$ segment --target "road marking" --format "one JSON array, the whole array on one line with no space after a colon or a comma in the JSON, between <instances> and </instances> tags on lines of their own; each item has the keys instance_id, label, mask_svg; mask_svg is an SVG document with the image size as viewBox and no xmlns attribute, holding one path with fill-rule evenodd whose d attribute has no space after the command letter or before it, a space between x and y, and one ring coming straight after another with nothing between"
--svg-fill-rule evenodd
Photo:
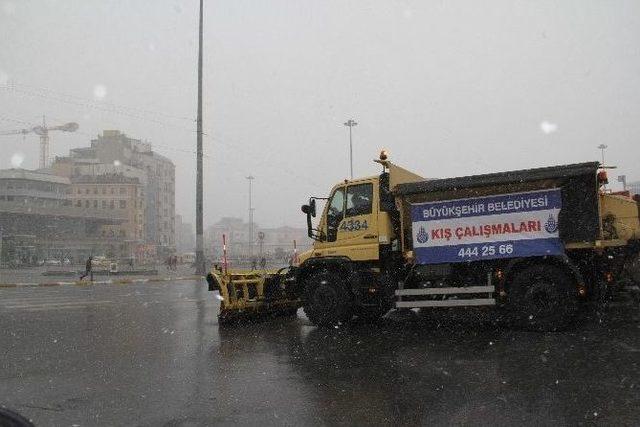
<instances>
[{"instance_id":1,"label":"road marking","mask_svg":"<svg viewBox=\"0 0 640 427\"><path fill-rule=\"evenodd\" d=\"M33 297L28 297L14 298L4 299L0 301L0 306L16 305L27 304L37 304L60 303L71 302L75 301L79 301L79 297L69 296L64 297L62 296L53 296L45 298L35 296Z\"/></svg>"},{"instance_id":2,"label":"road marking","mask_svg":"<svg viewBox=\"0 0 640 427\"><path fill-rule=\"evenodd\" d=\"M115 284L119 285L140 283L161 282L172 282L198 280L204 279L204 276L194 275L190 276L164 277L146 278L120 279L98 280L92 282L88 281L62 281L58 282L28 283L23 282L17 283L0 283L0 289L5 288L9 288L13 289L18 288L27 288L34 287L45 288L61 286L85 286L100 285Z\"/></svg>"},{"instance_id":3,"label":"road marking","mask_svg":"<svg viewBox=\"0 0 640 427\"><path fill-rule=\"evenodd\" d=\"M76 306L98 305L107 304L111 304L114 302L105 300L103 301L91 301L69 302L52 303L36 304L8 305L3 306L9 309L17 309L40 308L53 307L68 308L72 308Z\"/></svg>"},{"instance_id":4,"label":"road marking","mask_svg":"<svg viewBox=\"0 0 640 427\"><path fill-rule=\"evenodd\" d=\"M76 306L60 307L34 307L21 309L21 311L30 312L52 311L55 310L77 310L89 308L88 306L84 305L80 306Z\"/></svg>"}]
</instances>

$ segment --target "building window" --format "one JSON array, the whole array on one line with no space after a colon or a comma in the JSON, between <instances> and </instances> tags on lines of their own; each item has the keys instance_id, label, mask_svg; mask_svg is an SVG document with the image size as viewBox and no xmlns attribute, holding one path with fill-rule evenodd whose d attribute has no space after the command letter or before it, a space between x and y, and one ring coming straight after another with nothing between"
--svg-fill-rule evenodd
<instances>
[{"instance_id":1,"label":"building window","mask_svg":"<svg viewBox=\"0 0 640 427\"><path fill-rule=\"evenodd\" d=\"M93 202L93 207L97 209L98 207L98 202L99 201L95 200Z\"/></svg>"},{"instance_id":2,"label":"building window","mask_svg":"<svg viewBox=\"0 0 640 427\"><path fill-rule=\"evenodd\" d=\"M107 190L106 186L104 187L102 187L102 193L103 195L107 194Z\"/></svg>"},{"instance_id":3,"label":"building window","mask_svg":"<svg viewBox=\"0 0 640 427\"><path fill-rule=\"evenodd\" d=\"M110 209L114 209L115 207L115 202L116 201L112 200L110 202Z\"/></svg>"},{"instance_id":4,"label":"building window","mask_svg":"<svg viewBox=\"0 0 640 427\"><path fill-rule=\"evenodd\" d=\"M76 202L76 206L79 207L83 206L82 205L82 201L81 200L77 200Z\"/></svg>"},{"instance_id":5,"label":"building window","mask_svg":"<svg viewBox=\"0 0 640 427\"><path fill-rule=\"evenodd\" d=\"M115 188L113 187L110 188L110 193L113 194L115 194Z\"/></svg>"},{"instance_id":6,"label":"building window","mask_svg":"<svg viewBox=\"0 0 640 427\"><path fill-rule=\"evenodd\" d=\"M126 188L124 187L120 187L120 191L119 189L120 194L126 194Z\"/></svg>"},{"instance_id":7,"label":"building window","mask_svg":"<svg viewBox=\"0 0 640 427\"><path fill-rule=\"evenodd\" d=\"M107 208L107 202L106 200L102 200L102 208L105 209Z\"/></svg>"},{"instance_id":8,"label":"building window","mask_svg":"<svg viewBox=\"0 0 640 427\"><path fill-rule=\"evenodd\" d=\"M85 202L85 208L89 208L90 206L90 202L91 201L87 200Z\"/></svg>"},{"instance_id":9,"label":"building window","mask_svg":"<svg viewBox=\"0 0 640 427\"><path fill-rule=\"evenodd\" d=\"M98 188L96 187L94 187L93 192L94 194L98 194Z\"/></svg>"},{"instance_id":10,"label":"building window","mask_svg":"<svg viewBox=\"0 0 640 427\"><path fill-rule=\"evenodd\" d=\"M119 206L121 209L125 209L126 207L126 200L120 200L119 202Z\"/></svg>"}]
</instances>

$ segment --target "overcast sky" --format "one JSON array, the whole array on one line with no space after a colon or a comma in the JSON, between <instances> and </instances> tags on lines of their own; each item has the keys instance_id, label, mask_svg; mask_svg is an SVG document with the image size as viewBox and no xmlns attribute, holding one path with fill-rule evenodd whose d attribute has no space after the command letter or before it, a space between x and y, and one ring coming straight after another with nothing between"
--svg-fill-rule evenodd
<instances>
[{"instance_id":1,"label":"overcast sky","mask_svg":"<svg viewBox=\"0 0 640 427\"><path fill-rule=\"evenodd\" d=\"M392 160L427 177L445 177L601 159L598 144L607 144L606 158L631 180L640 180L640 1L397 1L205 0L204 124L205 132L205 226L224 216L248 217L248 175L254 175L255 221L266 226L306 226L298 207L311 195L321 196L349 173L347 118L354 118L354 167L356 176L378 174L379 166L371 162L383 146L390 151ZM77 134L52 134L52 154L63 155L72 147L85 146L104 129L119 129L134 138L146 139L176 163L176 211L194 223L195 142L197 35L197 0L0 0L0 131L37 125L45 113L49 125L75 121L81 126ZM0 137L2 169L20 163L24 168L36 168L38 163L38 138L29 134L23 144L21 136Z\"/></svg>"}]
</instances>

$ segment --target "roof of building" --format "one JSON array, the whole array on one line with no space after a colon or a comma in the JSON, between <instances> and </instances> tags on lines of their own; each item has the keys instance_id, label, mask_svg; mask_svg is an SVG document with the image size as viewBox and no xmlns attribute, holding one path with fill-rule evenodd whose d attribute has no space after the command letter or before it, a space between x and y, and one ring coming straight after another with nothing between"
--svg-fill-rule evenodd
<instances>
[{"instance_id":1,"label":"roof of building","mask_svg":"<svg viewBox=\"0 0 640 427\"><path fill-rule=\"evenodd\" d=\"M169 158L162 155L155 151L148 151L144 152L138 152L139 154L149 156L157 160L160 160L166 163L170 164L171 167L175 167L173 161Z\"/></svg>"},{"instance_id":2,"label":"roof of building","mask_svg":"<svg viewBox=\"0 0 640 427\"><path fill-rule=\"evenodd\" d=\"M57 176L49 173L45 173L41 171L35 171L23 169L5 169L0 171L0 179L18 179L35 181L48 182L62 184L70 184L69 178Z\"/></svg>"}]
</instances>

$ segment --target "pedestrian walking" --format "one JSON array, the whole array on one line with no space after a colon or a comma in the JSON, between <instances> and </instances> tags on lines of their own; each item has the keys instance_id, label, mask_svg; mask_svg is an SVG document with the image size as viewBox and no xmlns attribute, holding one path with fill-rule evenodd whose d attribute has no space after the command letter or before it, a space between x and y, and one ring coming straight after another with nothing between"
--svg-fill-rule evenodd
<instances>
[{"instance_id":1,"label":"pedestrian walking","mask_svg":"<svg viewBox=\"0 0 640 427\"><path fill-rule=\"evenodd\" d=\"M90 281L93 281L92 260L92 256L89 256L86 262L85 267L85 273L80 276L80 280L83 280L85 277L90 276Z\"/></svg>"}]
</instances>

